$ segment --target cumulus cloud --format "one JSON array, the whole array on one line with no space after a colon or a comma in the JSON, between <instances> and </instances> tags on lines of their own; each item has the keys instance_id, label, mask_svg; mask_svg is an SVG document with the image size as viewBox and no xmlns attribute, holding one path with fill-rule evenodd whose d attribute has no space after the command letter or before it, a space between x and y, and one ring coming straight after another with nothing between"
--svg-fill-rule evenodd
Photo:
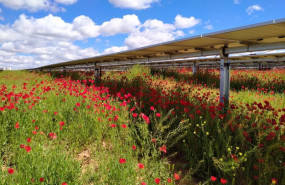
<instances>
[{"instance_id":1,"label":"cumulus cloud","mask_svg":"<svg viewBox=\"0 0 285 185\"><path fill-rule=\"evenodd\" d=\"M69 5L77 2L77 0L53 0L55 1L49 0L0 0L0 4L1 3L6 7L17 10L22 9L23 9L27 10L31 12L36 12L42 10L47 10L55 12L61 11L65 11L65 9L61 7L58 6L58 3L61 4Z\"/></svg>"},{"instance_id":2,"label":"cumulus cloud","mask_svg":"<svg viewBox=\"0 0 285 185\"><path fill-rule=\"evenodd\" d=\"M73 4L77 2L77 0L55 0L55 2L62 4L68 5Z\"/></svg>"},{"instance_id":3,"label":"cumulus cloud","mask_svg":"<svg viewBox=\"0 0 285 185\"><path fill-rule=\"evenodd\" d=\"M107 54L157 43L173 40L179 37L184 36L184 32L178 28L176 24L169 24L157 19L150 19L142 23L136 15L126 15L120 18L114 18L105 22L100 25L96 24L91 18L83 15L76 17L73 21L69 22L64 21L61 17L55 16L51 14L41 18L30 17L23 14L14 22L6 25L0 24L0 61L7 67L25 68L34 67L83 58L95 56L101 54ZM88 39L93 38L98 42L100 42L99 36L109 36L118 34L128 34L124 41L125 46L113 46L102 51L101 53L90 47L86 48L82 48L74 43L80 41L88 42Z\"/></svg>"},{"instance_id":4,"label":"cumulus cloud","mask_svg":"<svg viewBox=\"0 0 285 185\"><path fill-rule=\"evenodd\" d=\"M109 36L124 33L128 33L134 31L138 25L139 26L141 24L137 16L133 14L131 15L126 15L122 17L124 18L114 18L109 21L104 22L100 27L100 32L102 35L106 35Z\"/></svg>"},{"instance_id":5,"label":"cumulus cloud","mask_svg":"<svg viewBox=\"0 0 285 185\"><path fill-rule=\"evenodd\" d=\"M117 47L119 46L114 46L109 48L108 48L103 51L103 54L107 54L119 52L123 51L128 50L128 47L126 46Z\"/></svg>"},{"instance_id":6,"label":"cumulus cloud","mask_svg":"<svg viewBox=\"0 0 285 185\"><path fill-rule=\"evenodd\" d=\"M109 0L110 3L117 7L122 8L134 9L138 10L141 9L145 9L150 8L152 3L159 2L159 0Z\"/></svg>"},{"instance_id":7,"label":"cumulus cloud","mask_svg":"<svg viewBox=\"0 0 285 185\"><path fill-rule=\"evenodd\" d=\"M151 19L153 20L149 20L145 21L145 23L141 25L140 29L138 29L134 32L131 33L125 40L125 44L130 48L135 48L158 43L173 40L177 37L178 37L184 34L181 30L176 30L176 28L174 25L165 23L161 21L156 19Z\"/></svg>"},{"instance_id":8,"label":"cumulus cloud","mask_svg":"<svg viewBox=\"0 0 285 185\"><path fill-rule=\"evenodd\" d=\"M246 11L250 16L254 11L263 11L264 9L260 6L256 4L256 5L249 6Z\"/></svg>"},{"instance_id":9,"label":"cumulus cloud","mask_svg":"<svg viewBox=\"0 0 285 185\"><path fill-rule=\"evenodd\" d=\"M193 27L200 23L200 20L195 18L196 17L192 17L194 16L187 18L189 17L184 17L180 15L177 15L175 18L175 23L174 23L177 28L182 28L180 29Z\"/></svg>"}]
</instances>

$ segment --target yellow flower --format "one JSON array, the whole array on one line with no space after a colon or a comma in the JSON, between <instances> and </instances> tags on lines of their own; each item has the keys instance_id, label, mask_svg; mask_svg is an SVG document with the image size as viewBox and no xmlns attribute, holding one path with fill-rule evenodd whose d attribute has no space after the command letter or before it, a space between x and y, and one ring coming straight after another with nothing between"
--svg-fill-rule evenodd
<instances>
[{"instance_id":1,"label":"yellow flower","mask_svg":"<svg viewBox=\"0 0 285 185\"><path fill-rule=\"evenodd\" d=\"M236 147L237 150L239 150L239 147Z\"/></svg>"},{"instance_id":2,"label":"yellow flower","mask_svg":"<svg viewBox=\"0 0 285 185\"><path fill-rule=\"evenodd\" d=\"M206 132L206 135L209 135L209 132Z\"/></svg>"},{"instance_id":3,"label":"yellow flower","mask_svg":"<svg viewBox=\"0 0 285 185\"><path fill-rule=\"evenodd\" d=\"M243 155L240 151L239 155L242 156Z\"/></svg>"}]
</instances>

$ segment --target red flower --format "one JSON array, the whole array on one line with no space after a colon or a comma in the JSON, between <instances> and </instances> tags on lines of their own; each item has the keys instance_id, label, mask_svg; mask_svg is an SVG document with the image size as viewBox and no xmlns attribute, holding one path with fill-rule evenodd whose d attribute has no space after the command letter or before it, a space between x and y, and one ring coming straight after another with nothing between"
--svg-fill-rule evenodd
<instances>
[{"instance_id":1,"label":"red flower","mask_svg":"<svg viewBox=\"0 0 285 185\"><path fill-rule=\"evenodd\" d=\"M80 103L76 103L76 106L79 107L80 105Z\"/></svg>"},{"instance_id":2,"label":"red flower","mask_svg":"<svg viewBox=\"0 0 285 185\"><path fill-rule=\"evenodd\" d=\"M124 124L120 126L123 128L127 128L128 127Z\"/></svg>"},{"instance_id":3,"label":"red flower","mask_svg":"<svg viewBox=\"0 0 285 185\"><path fill-rule=\"evenodd\" d=\"M156 113L156 117L161 117L161 114L160 113Z\"/></svg>"},{"instance_id":4,"label":"red flower","mask_svg":"<svg viewBox=\"0 0 285 185\"><path fill-rule=\"evenodd\" d=\"M138 114L137 113L133 113L133 116L134 118L138 116Z\"/></svg>"},{"instance_id":5,"label":"red flower","mask_svg":"<svg viewBox=\"0 0 285 185\"><path fill-rule=\"evenodd\" d=\"M30 143L31 142L31 138L27 138L27 142Z\"/></svg>"},{"instance_id":6,"label":"red flower","mask_svg":"<svg viewBox=\"0 0 285 185\"><path fill-rule=\"evenodd\" d=\"M152 142L155 143L156 142L155 138L152 138Z\"/></svg>"},{"instance_id":7,"label":"red flower","mask_svg":"<svg viewBox=\"0 0 285 185\"><path fill-rule=\"evenodd\" d=\"M136 150L136 146L134 145L132 145L132 149L135 150Z\"/></svg>"},{"instance_id":8,"label":"red flower","mask_svg":"<svg viewBox=\"0 0 285 185\"><path fill-rule=\"evenodd\" d=\"M142 169L144 168L144 165L140 163L138 163L138 167Z\"/></svg>"},{"instance_id":9,"label":"red flower","mask_svg":"<svg viewBox=\"0 0 285 185\"><path fill-rule=\"evenodd\" d=\"M217 177L213 176L211 176L211 179L213 182L217 180Z\"/></svg>"},{"instance_id":10,"label":"red flower","mask_svg":"<svg viewBox=\"0 0 285 185\"><path fill-rule=\"evenodd\" d=\"M114 128L115 127L118 125L114 124L110 124L110 127Z\"/></svg>"},{"instance_id":11,"label":"red flower","mask_svg":"<svg viewBox=\"0 0 285 185\"><path fill-rule=\"evenodd\" d=\"M277 184L278 182L278 180L273 178L270 180L272 180L272 184Z\"/></svg>"},{"instance_id":12,"label":"red flower","mask_svg":"<svg viewBox=\"0 0 285 185\"><path fill-rule=\"evenodd\" d=\"M27 152L30 152L31 151L31 147L30 146L26 146L24 147Z\"/></svg>"},{"instance_id":13,"label":"red flower","mask_svg":"<svg viewBox=\"0 0 285 185\"><path fill-rule=\"evenodd\" d=\"M122 158L121 159L120 157L119 162L122 164L126 162L126 159Z\"/></svg>"},{"instance_id":14,"label":"red flower","mask_svg":"<svg viewBox=\"0 0 285 185\"><path fill-rule=\"evenodd\" d=\"M39 181L42 182L44 181L44 178L42 176Z\"/></svg>"},{"instance_id":15,"label":"red flower","mask_svg":"<svg viewBox=\"0 0 285 185\"><path fill-rule=\"evenodd\" d=\"M14 173L14 169L10 168L9 167L8 172L10 175Z\"/></svg>"},{"instance_id":16,"label":"red flower","mask_svg":"<svg viewBox=\"0 0 285 185\"><path fill-rule=\"evenodd\" d=\"M164 146L160 147L160 151L161 151L165 153L166 153L166 145L162 145Z\"/></svg>"},{"instance_id":17,"label":"red flower","mask_svg":"<svg viewBox=\"0 0 285 185\"><path fill-rule=\"evenodd\" d=\"M69 185L65 182L63 182L62 185Z\"/></svg>"},{"instance_id":18,"label":"red flower","mask_svg":"<svg viewBox=\"0 0 285 185\"><path fill-rule=\"evenodd\" d=\"M222 178L221 177L221 182L222 184L226 184L227 182L227 180Z\"/></svg>"},{"instance_id":19,"label":"red flower","mask_svg":"<svg viewBox=\"0 0 285 185\"><path fill-rule=\"evenodd\" d=\"M55 133L49 133L49 137L53 139L56 139L57 137Z\"/></svg>"},{"instance_id":20,"label":"red flower","mask_svg":"<svg viewBox=\"0 0 285 185\"><path fill-rule=\"evenodd\" d=\"M167 180L170 184L172 180L171 179L171 178L168 178Z\"/></svg>"},{"instance_id":21,"label":"red flower","mask_svg":"<svg viewBox=\"0 0 285 185\"><path fill-rule=\"evenodd\" d=\"M146 185L146 183L144 182L142 182L141 185Z\"/></svg>"},{"instance_id":22,"label":"red flower","mask_svg":"<svg viewBox=\"0 0 285 185\"><path fill-rule=\"evenodd\" d=\"M153 111L155 109L154 106L152 106L149 108Z\"/></svg>"},{"instance_id":23,"label":"red flower","mask_svg":"<svg viewBox=\"0 0 285 185\"><path fill-rule=\"evenodd\" d=\"M54 112L54 115L57 115L58 113L59 112Z\"/></svg>"},{"instance_id":24,"label":"red flower","mask_svg":"<svg viewBox=\"0 0 285 185\"><path fill-rule=\"evenodd\" d=\"M19 122L16 122L15 124L15 128L18 129L19 127Z\"/></svg>"},{"instance_id":25,"label":"red flower","mask_svg":"<svg viewBox=\"0 0 285 185\"><path fill-rule=\"evenodd\" d=\"M160 183L160 179L159 178L155 178L155 183L158 184Z\"/></svg>"},{"instance_id":26,"label":"red flower","mask_svg":"<svg viewBox=\"0 0 285 185\"><path fill-rule=\"evenodd\" d=\"M174 176L175 180L179 180L180 177L179 176L177 173L174 173Z\"/></svg>"},{"instance_id":27,"label":"red flower","mask_svg":"<svg viewBox=\"0 0 285 185\"><path fill-rule=\"evenodd\" d=\"M64 126L65 124L65 122L61 121L59 122L60 126Z\"/></svg>"}]
</instances>

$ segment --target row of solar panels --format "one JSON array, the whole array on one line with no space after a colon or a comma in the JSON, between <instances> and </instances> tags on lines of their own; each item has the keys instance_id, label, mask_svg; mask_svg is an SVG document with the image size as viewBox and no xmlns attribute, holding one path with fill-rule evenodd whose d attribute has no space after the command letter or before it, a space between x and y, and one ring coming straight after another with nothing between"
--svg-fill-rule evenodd
<instances>
[{"instance_id":1,"label":"row of solar panels","mask_svg":"<svg viewBox=\"0 0 285 185\"><path fill-rule=\"evenodd\" d=\"M169 63L193 62L197 62L205 64L211 64L208 62L216 61L218 60L222 49L224 55L230 55L229 58L232 63L272 62L277 63L281 63L285 61L285 57L284 52L280 52L280 50L285 49L285 19L280 19L262 23L216 32L164 43L149 46L112 54L98 56L49 65L40 67L34 69L46 69L71 66L88 65L95 65L98 67L117 67L137 64L154 65ZM244 55L234 55L238 54L246 52L257 52L255 55L250 54ZM278 50L279 52L273 54L271 53L263 53L266 51L271 51L273 50ZM262 54L258 54L258 52L262 52Z\"/></svg>"}]
</instances>

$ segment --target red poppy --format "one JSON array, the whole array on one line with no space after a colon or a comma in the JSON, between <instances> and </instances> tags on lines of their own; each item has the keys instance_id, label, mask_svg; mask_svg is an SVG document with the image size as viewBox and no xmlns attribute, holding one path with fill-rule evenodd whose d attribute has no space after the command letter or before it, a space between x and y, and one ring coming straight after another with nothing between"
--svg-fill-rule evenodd
<instances>
[{"instance_id":1,"label":"red poppy","mask_svg":"<svg viewBox=\"0 0 285 185\"><path fill-rule=\"evenodd\" d=\"M155 178L155 183L158 184L160 183L160 179L159 178Z\"/></svg>"},{"instance_id":2,"label":"red poppy","mask_svg":"<svg viewBox=\"0 0 285 185\"><path fill-rule=\"evenodd\" d=\"M26 146L24 147L27 152L30 152L31 151L31 147L30 146Z\"/></svg>"},{"instance_id":3,"label":"red poppy","mask_svg":"<svg viewBox=\"0 0 285 185\"><path fill-rule=\"evenodd\" d=\"M141 185L148 185L144 182L142 182Z\"/></svg>"},{"instance_id":4,"label":"red poppy","mask_svg":"<svg viewBox=\"0 0 285 185\"><path fill-rule=\"evenodd\" d=\"M156 117L161 117L161 113L156 113Z\"/></svg>"},{"instance_id":5,"label":"red poppy","mask_svg":"<svg viewBox=\"0 0 285 185\"><path fill-rule=\"evenodd\" d=\"M53 139L56 139L57 137L55 133L49 133L49 137Z\"/></svg>"},{"instance_id":6,"label":"red poppy","mask_svg":"<svg viewBox=\"0 0 285 185\"><path fill-rule=\"evenodd\" d=\"M142 169L144 168L144 165L140 163L138 163L138 167Z\"/></svg>"},{"instance_id":7,"label":"red poppy","mask_svg":"<svg viewBox=\"0 0 285 185\"><path fill-rule=\"evenodd\" d=\"M166 147L166 145L162 145L164 146L160 147L160 151L164 152L165 154L167 152Z\"/></svg>"},{"instance_id":8,"label":"red poppy","mask_svg":"<svg viewBox=\"0 0 285 185\"><path fill-rule=\"evenodd\" d=\"M138 116L138 114L137 113L133 113L133 116L134 118Z\"/></svg>"},{"instance_id":9,"label":"red poppy","mask_svg":"<svg viewBox=\"0 0 285 185\"><path fill-rule=\"evenodd\" d=\"M61 121L59 122L60 126L64 126L65 124L65 122Z\"/></svg>"},{"instance_id":10,"label":"red poppy","mask_svg":"<svg viewBox=\"0 0 285 185\"><path fill-rule=\"evenodd\" d=\"M222 178L221 177L221 182L222 184L226 184L227 182L227 180Z\"/></svg>"},{"instance_id":11,"label":"red poppy","mask_svg":"<svg viewBox=\"0 0 285 185\"><path fill-rule=\"evenodd\" d=\"M9 167L8 172L10 175L14 173L14 169L10 168Z\"/></svg>"},{"instance_id":12,"label":"red poppy","mask_svg":"<svg viewBox=\"0 0 285 185\"><path fill-rule=\"evenodd\" d=\"M217 180L217 177L213 176L211 176L211 179L213 182Z\"/></svg>"},{"instance_id":13,"label":"red poppy","mask_svg":"<svg viewBox=\"0 0 285 185\"><path fill-rule=\"evenodd\" d=\"M132 145L132 149L135 150L136 150L136 146L134 145Z\"/></svg>"},{"instance_id":14,"label":"red poppy","mask_svg":"<svg viewBox=\"0 0 285 185\"><path fill-rule=\"evenodd\" d=\"M39 181L42 182L44 181L44 178L42 176Z\"/></svg>"},{"instance_id":15,"label":"red poppy","mask_svg":"<svg viewBox=\"0 0 285 185\"><path fill-rule=\"evenodd\" d=\"M127 128L128 127L124 124L120 126L123 128Z\"/></svg>"},{"instance_id":16,"label":"red poppy","mask_svg":"<svg viewBox=\"0 0 285 185\"><path fill-rule=\"evenodd\" d=\"M149 108L153 111L155 109L154 106L152 106Z\"/></svg>"},{"instance_id":17,"label":"red poppy","mask_svg":"<svg viewBox=\"0 0 285 185\"><path fill-rule=\"evenodd\" d=\"M18 129L19 127L19 122L16 122L15 124L15 128Z\"/></svg>"},{"instance_id":18,"label":"red poppy","mask_svg":"<svg viewBox=\"0 0 285 185\"><path fill-rule=\"evenodd\" d=\"M63 182L62 185L69 185L65 182Z\"/></svg>"},{"instance_id":19,"label":"red poppy","mask_svg":"<svg viewBox=\"0 0 285 185\"><path fill-rule=\"evenodd\" d=\"M173 181L171 180L173 179L169 178L166 180L170 183Z\"/></svg>"},{"instance_id":20,"label":"red poppy","mask_svg":"<svg viewBox=\"0 0 285 185\"><path fill-rule=\"evenodd\" d=\"M31 138L27 138L27 142L30 143L31 142Z\"/></svg>"},{"instance_id":21,"label":"red poppy","mask_svg":"<svg viewBox=\"0 0 285 185\"><path fill-rule=\"evenodd\" d=\"M76 103L76 106L79 107L80 105L80 103Z\"/></svg>"},{"instance_id":22,"label":"red poppy","mask_svg":"<svg viewBox=\"0 0 285 185\"><path fill-rule=\"evenodd\" d=\"M114 124L110 124L110 127L114 128L115 127L118 125Z\"/></svg>"},{"instance_id":23,"label":"red poppy","mask_svg":"<svg viewBox=\"0 0 285 185\"><path fill-rule=\"evenodd\" d=\"M121 159L120 157L119 162L122 164L126 162L126 159L122 158Z\"/></svg>"},{"instance_id":24,"label":"red poppy","mask_svg":"<svg viewBox=\"0 0 285 185\"><path fill-rule=\"evenodd\" d=\"M176 173L174 173L174 176L175 180L179 180L180 176Z\"/></svg>"}]
</instances>

